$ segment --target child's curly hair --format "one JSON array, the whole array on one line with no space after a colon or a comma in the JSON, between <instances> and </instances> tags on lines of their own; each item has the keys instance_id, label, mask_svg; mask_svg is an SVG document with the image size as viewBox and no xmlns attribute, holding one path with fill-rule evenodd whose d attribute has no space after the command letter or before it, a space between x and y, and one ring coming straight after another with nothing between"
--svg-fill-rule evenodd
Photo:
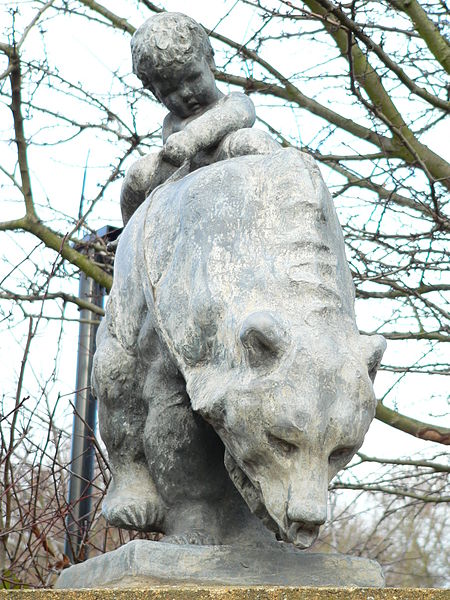
<instances>
[{"instance_id":1,"label":"child's curly hair","mask_svg":"<svg viewBox=\"0 0 450 600\"><path fill-rule=\"evenodd\" d=\"M132 37L131 44L133 71L141 80L145 86L153 90L151 79L154 72L168 71L182 65L197 55L204 56L214 69L213 50L206 32L203 27L191 18L181 13L162 12L152 17L139 27Z\"/></svg>"}]
</instances>

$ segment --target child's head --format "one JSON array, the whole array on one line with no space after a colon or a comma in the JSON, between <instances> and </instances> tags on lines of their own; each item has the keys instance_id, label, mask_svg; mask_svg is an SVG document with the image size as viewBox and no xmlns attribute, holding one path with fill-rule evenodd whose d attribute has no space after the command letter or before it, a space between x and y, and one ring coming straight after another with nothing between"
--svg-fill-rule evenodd
<instances>
[{"instance_id":1,"label":"child's head","mask_svg":"<svg viewBox=\"0 0 450 600\"><path fill-rule=\"evenodd\" d=\"M173 112L178 113L180 117L188 116L217 98L217 91L213 74L214 67L213 50L205 30L191 18L180 13L170 13L164 12L151 17L135 32L131 42L133 65L133 71L150 91ZM186 101L178 97L174 106L171 97L175 91L180 95L186 96Z\"/></svg>"}]
</instances>

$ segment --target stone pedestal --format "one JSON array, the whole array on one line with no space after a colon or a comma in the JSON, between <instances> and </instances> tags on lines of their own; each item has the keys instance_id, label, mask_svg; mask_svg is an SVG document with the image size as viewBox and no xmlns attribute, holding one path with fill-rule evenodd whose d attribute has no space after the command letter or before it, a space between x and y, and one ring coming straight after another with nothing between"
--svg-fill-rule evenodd
<instances>
[{"instance_id":1,"label":"stone pedestal","mask_svg":"<svg viewBox=\"0 0 450 600\"><path fill-rule=\"evenodd\" d=\"M160 585L231 585L247 586L257 585L378 588L384 586L384 578L380 566L373 560L335 554L319 554L303 552L284 544L260 547L250 546L186 546L156 542L135 540L114 551L94 558L63 571L57 583L56 588L133 588Z\"/></svg>"},{"instance_id":2,"label":"stone pedestal","mask_svg":"<svg viewBox=\"0 0 450 600\"><path fill-rule=\"evenodd\" d=\"M131 589L51 590L47 589L33 590L0 590L0 600L448 600L449 594L447 589L417 588L321 588L261 586L247 587L220 587L188 586L160 586L142 589Z\"/></svg>"}]
</instances>

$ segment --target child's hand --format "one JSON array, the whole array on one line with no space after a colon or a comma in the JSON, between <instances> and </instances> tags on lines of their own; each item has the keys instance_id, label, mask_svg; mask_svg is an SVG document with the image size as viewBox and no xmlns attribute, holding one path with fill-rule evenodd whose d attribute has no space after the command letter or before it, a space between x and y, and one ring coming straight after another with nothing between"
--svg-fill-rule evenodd
<instances>
[{"instance_id":1,"label":"child's hand","mask_svg":"<svg viewBox=\"0 0 450 600\"><path fill-rule=\"evenodd\" d=\"M192 136L183 130L170 135L162 149L163 158L175 166L180 166L186 159L190 159L197 153L197 148L193 142Z\"/></svg>"}]
</instances>

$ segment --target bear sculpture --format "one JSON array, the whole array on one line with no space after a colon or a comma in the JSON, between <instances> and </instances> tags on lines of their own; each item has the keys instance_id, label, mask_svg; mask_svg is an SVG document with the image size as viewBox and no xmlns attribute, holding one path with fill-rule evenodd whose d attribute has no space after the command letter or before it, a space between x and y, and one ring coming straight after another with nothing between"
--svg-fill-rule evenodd
<instances>
[{"instance_id":1,"label":"bear sculpture","mask_svg":"<svg viewBox=\"0 0 450 600\"><path fill-rule=\"evenodd\" d=\"M114 282L104 319L99 329L92 382L99 401L100 431L108 451L113 477L103 508L107 520L117 526L164 533L163 541L182 544L225 544L242 542L280 539L305 549L313 543L327 515L327 484L351 459L361 445L377 408L372 383L386 345L383 337L360 335L355 320L353 283L345 255L343 237L334 206L313 157L293 149L282 149L270 155L237 157L205 167L156 189L130 220L121 237L116 255Z\"/></svg>"}]
</instances>

